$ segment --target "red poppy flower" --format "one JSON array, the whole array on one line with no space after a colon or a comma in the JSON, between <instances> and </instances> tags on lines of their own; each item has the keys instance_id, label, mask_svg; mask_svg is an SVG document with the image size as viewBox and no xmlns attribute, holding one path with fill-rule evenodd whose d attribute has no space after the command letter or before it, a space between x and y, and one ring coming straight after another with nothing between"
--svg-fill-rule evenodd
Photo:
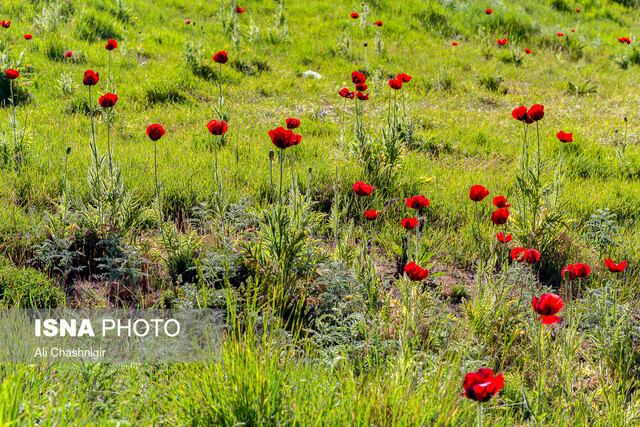
<instances>
[{"instance_id":1,"label":"red poppy flower","mask_svg":"<svg viewBox=\"0 0 640 427\"><path fill-rule=\"evenodd\" d=\"M511 206L512 205L508 203L506 198L503 196L498 196L493 199L493 203L496 207L501 208L510 208Z\"/></svg>"},{"instance_id":2,"label":"red poppy flower","mask_svg":"<svg viewBox=\"0 0 640 427\"><path fill-rule=\"evenodd\" d=\"M186 20L183 22L187 25L188 25L192 22L190 20Z\"/></svg>"},{"instance_id":3,"label":"red poppy flower","mask_svg":"<svg viewBox=\"0 0 640 427\"><path fill-rule=\"evenodd\" d=\"M11 21L6 21L2 20L4 21L0 21L0 25L6 29L10 27L11 23Z\"/></svg>"},{"instance_id":4,"label":"red poppy flower","mask_svg":"<svg viewBox=\"0 0 640 427\"><path fill-rule=\"evenodd\" d=\"M25 40L32 40L33 36L30 34L25 34L24 37Z\"/></svg>"},{"instance_id":5,"label":"red poppy flower","mask_svg":"<svg viewBox=\"0 0 640 427\"><path fill-rule=\"evenodd\" d=\"M412 261L406 265L404 271L408 278L412 281L423 281L428 277L429 273L427 269L422 268Z\"/></svg>"},{"instance_id":6,"label":"red poppy flower","mask_svg":"<svg viewBox=\"0 0 640 427\"><path fill-rule=\"evenodd\" d=\"M358 71L354 71L351 75L352 79L352 82L357 85L358 84L362 84L366 82L366 76L362 73Z\"/></svg>"},{"instance_id":7,"label":"red poppy flower","mask_svg":"<svg viewBox=\"0 0 640 427\"><path fill-rule=\"evenodd\" d=\"M526 54L530 54L533 52L529 49L527 48L524 50Z\"/></svg>"},{"instance_id":8,"label":"red poppy flower","mask_svg":"<svg viewBox=\"0 0 640 427\"><path fill-rule=\"evenodd\" d=\"M398 79L391 79L393 80L389 80L388 85L393 89L398 90L402 88L402 80Z\"/></svg>"},{"instance_id":9,"label":"red poppy flower","mask_svg":"<svg viewBox=\"0 0 640 427\"><path fill-rule=\"evenodd\" d=\"M211 120L207 125L206 125L209 131L212 135L218 135L216 136L222 135L226 133L228 129L228 124L224 121Z\"/></svg>"},{"instance_id":10,"label":"red poppy flower","mask_svg":"<svg viewBox=\"0 0 640 427\"><path fill-rule=\"evenodd\" d=\"M529 124L534 122L528 116L527 112L527 108L525 106L521 106L516 108L512 111L512 117L513 117L517 120L522 121Z\"/></svg>"},{"instance_id":11,"label":"red poppy flower","mask_svg":"<svg viewBox=\"0 0 640 427\"><path fill-rule=\"evenodd\" d=\"M559 37L563 37L564 35L564 33L558 32L556 35Z\"/></svg>"},{"instance_id":12,"label":"red poppy flower","mask_svg":"<svg viewBox=\"0 0 640 427\"><path fill-rule=\"evenodd\" d=\"M370 195L375 188L375 187L361 181L357 181L357 182L353 184L352 188L355 193L359 196L366 196Z\"/></svg>"},{"instance_id":13,"label":"red poppy flower","mask_svg":"<svg viewBox=\"0 0 640 427\"><path fill-rule=\"evenodd\" d=\"M397 75L397 79L402 81L404 83L410 82L412 79L412 77L407 74L403 73L401 73Z\"/></svg>"},{"instance_id":14,"label":"red poppy flower","mask_svg":"<svg viewBox=\"0 0 640 427\"><path fill-rule=\"evenodd\" d=\"M561 130L556 135L559 140L564 143L569 142L573 142L573 133L566 133Z\"/></svg>"},{"instance_id":15,"label":"red poppy flower","mask_svg":"<svg viewBox=\"0 0 640 427\"><path fill-rule=\"evenodd\" d=\"M376 20L375 25L379 27L383 26L383 22L381 21L377 21Z\"/></svg>"},{"instance_id":16,"label":"red poppy flower","mask_svg":"<svg viewBox=\"0 0 640 427\"><path fill-rule=\"evenodd\" d=\"M591 273L591 269L587 264L581 263L572 264L568 265L565 269L563 269L561 273L564 278L569 280L573 280L576 278L586 278Z\"/></svg>"},{"instance_id":17,"label":"red poppy flower","mask_svg":"<svg viewBox=\"0 0 640 427\"><path fill-rule=\"evenodd\" d=\"M467 373L463 381L464 394L468 399L480 402L485 402L489 400L499 391L504 387L504 380L502 374L494 375L492 370L487 368L482 368L475 372Z\"/></svg>"},{"instance_id":18,"label":"red poppy flower","mask_svg":"<svg viewBox=\"0 0 640 427\"><path fill-rule=\"evenodd\" d=\"M532 306L534 311L540 315L539 319L545 324L553 324L559 322L559 317L554 314L558 313L563 307L563 303L562 299L559 295L552 293L548 293L540 295L540 298L534 297L532 299Z\"/></svg>"},{"instance_id":19,"label":"red poppy flower","mask_svg":"<svg viewBox=\"0 0 640 427\"><path fill-rule=\"evenodd\" d=\"M487 8L485 11L486 14L489 15L493 13L492 9Z\"/></svg>"},{"instance_id":20,"label":"red poppy flower","mask_svg":"<svg viewBox=\"0 0 640 427\"><path fill-rule=\"evenodd\" d=\"M340 96L341 96L344 98L353 99L355 96L355 92L352 92L347 89L348 88L344 88L339 91Z\"/></svg>"},{"instance_id":21,"label":"red poppy flower","mask_svg":"<svg viewBox=\"0 0 640 427\"><path fill-rule=\"evenodd\" d=\"M350 16L352 19L356 19L360 17L359 13L355 12L352 12L350 15Z\"/></svg>"},{"instance_id":22,"label":"red poppy flower","mask_svg":"<svg viewBox=\"0 0 640 427\"><path fill-rule=\"evenodd\" d=\"M235 10L236 13L244 13L245 11L245 9L240 7L236 7Z\"/></svg>"},{"instance_id":23,"label":"red poppy flower","mask_svg":"<svg viewBox=\"0 0 640 427\"><path fill-rule=\"evenodd\" d=\"M510 234L506 235L502 232L496 234L497 238L497 240L501 243L507 243L511 241L512 239L512 235Z\"/></svg>"},{"instance_id":24,"label":"red poppy flower","mask_svg":"<svg viewBox=\"0 0 640 427\"><path fill-rule=\"evenodd\" d=\"M372 209L365 211L365 218L369 221L375 221L378 217L380 214L381 213L374 210L376 209Z\"/></svg>"},{"instance_id":25,"label":"red poppy flower","mask_svg":"<svg viewBox=\"0 0 640 427\"><path fill-rule=\"evenodd\" d=\"M105 49L110 51L116 49L118 46L118 44L115 40L111 39L110 38L105 46Z\"/></svg>"},{"instance_id":26,"label":"red poppy flower","mask_svg":"<svg viewBox=\"0 0 640 427\"><path fill-rule=\"evenodd\" d=\"M110 93L106 93L106 94L100 97L98 102L102 108L112 108L116 104L118 100L118 96L116 94Z\"/></svg>"},{"instance_id":27,"label":"red poppy flower","mask_svg":"<svg viewBox=\"0 0 640 427\"><path fill-rule=\"evenodd\" d=\"M544 106L539 104L535 104L527 111L527 115L532 121L536 122L540 120L544 117Z\"/></svg>"},{"instance_id":28,"label":"red poppy flower","mask_svg":"<svg viewBox=\"0 0 640 427\"><path fill-rule=\"evenodd\" d=\"M416 195L414 196L406 199L406 206L412 209L420 210L429 206L430 202L425 196L421 195Z\"/></svg>"},{"instance_id":29,"label":"red poppy flower","mask_svg":"<svg viewBox=\"0 0 640 427\"><path fill-rule=\"evenodd\" d=\"M363 92L367 91L368 87L366 83L358 83L360 84L356 84L356 90L359 91Z\"/></svg>"},{"instance_id":30,"label":"red poppy flower","mask_svg":"<svg viewBox=\"0 0 640 427\"><path fill-rule=\"evenodd\" d=\"M572 28L571 30L572 32L576 32L576 30Z\"/></svg>"},{"instance_id":31,"label":"red poppy flower","mask_svg":"<svg viewBox=\"0 0 640 427\"><path fill-rule=\"evenodd\" d=\"M20 75L18 71L13 69L7 69L5 72L6 77L10 80L17 79L19 76Z\"/></svg>"},{"instance_id":32,"label":"red poppy flower","mask_svg":"<svg viewBox=\"0 0 640 427\"><path fill-rule=\"evenodd\" d=\"M409 231L418 226L418 221L417 219L412 217L413 218L405 218L401 220L401 223L402 227Z\"/></svg>"},{"instance_id":33,"label":"red poppy flower","mask_svg":"<svg viewBox=\"0 0 640 427\"><path fill-rule=\"evenodd\" d=\"M541 254L536 250L532 249L527 249L523 254L523 261L529 264L534 264L538 262L540 258Z\"/></svg>"},{"instance_id":34,"label":"red poppy flower","mask_svg":"<svg viewBox=\"0 0 640 427\"><path fill-rule=\"evenodd\" d=\"M489 193L487 189L481 185L475 185L471 187L469 197L472 201L477 202L482 201Z\"/></svg>"},{"instance_id":35,"label":"red poppy flower","mask_svg":"<svg viewBox=\"0 0 640 427\"><path fill-rule=\"evenodd\" d=\"M591 272L591 267L590 267L586 264L584 264L580 262L573 264L573 269L576 273L576 277L580 278L584 278L588 277Z\"/></svg>"},{"instance_id":36,"label":"red poppy flower","mask_svg":"<svg viewBox=\"0 0 640 427\"><path fill-rule=\"evenodd\" d=\"M273 144L277 147L281 149L285 149L295 145L299 144L301 138L299 135L295 135L291 130L285 129L283 127L279 127L275 129L268 132Z\"/></svg>"},{"instance_id":37,"label":"red poppy flower","mask_svg":"<svg viewBox=\"0 0 640 427\"><path fill-rule=\"evenodd\" d=\"M453 47L454 46L458 46L458 42L454 42L456 41L452 42Z\"/></svg>"},{"instance_id":38,"label":"red poppy flower","mask_svg":"<svg viewBox=\"0 0 640 427\"><path fill-rule=\"evenodd\" d=\"M369 100L369 93L365 94L364 94L360 91L359 90L356 94L357 98L362 101L366 101Z\"/></svg>"},{"instance_id":39,"label":"red poppy flower","mask_svg":"<svg viewBox=\"0 0 640 427\"><path fill-rule=\"evenodd\" d=\"M575 9L576 13L579 13L581 11L579 10L581 9L577 8Z\"/></svg>"},{"instance_id":40,"label":"red poppy flower","mask_svg":"<svg viewBox=\"0 0 640 427\"><path fill-rule=\"evenodd\" d=\"M83 81L84 85L88 86L92 86L97 84L99 80L99 73L95 73L91 70L87 70L86 72L85 70Z\"/></svg>"},{"instance_id":41,"label":"red poppy flower","mask_svg":"<svg viewBox=\"0 0 640 427\"><path fill-rule=\"evenodd\" d=\"M523 262L524 260L524 254L527 250L521 247L515 247L517 248L513 248L510 254L511 258L516 261L519 262Z\"/></svg>"},{"instance_id":42,"label":"red poppy flower","mask_svg":"<svg viewBox=\"0 0 640 427\"><path fill-rule=\"evenodd\" d=\"M161 137L165 135L165 131L163 127L159 124L153 124L149 126L148 126L146 130L147 135L148 135L151 140L156 141L160 139Z\"/></svg>"},{"instance_id":43,"label":"red poppy flower","mask_svg":"<svg viewBox=\"0 0 640 427\"><path fill-rule=\"evenodd\" d=\"M491 214L491 221L496 225L502 225L506 223L508 219L509 215L509 210L505 208L499 208Z\"/></svg>"},{"instance_id":44,"label":"red poppy flower","mask_svg":"<svg viewBox=\"0 0 640 427\"><path fill-rule=\"evenodd\" d=\"M630 38L628 37L621 37L623 38L618 38L618 40L620 43L631 44L632 42Z\"/></svg>"},{"instance_id":45,"label":"red poppy flower","mask_svg":"<svg viewBox=\"0 0 640 427\"><path fill-rule=\"evenodd\" d=\"M623 261L618 264L614 263L611 259L605 259L604 261L606 266L610 271L615 273L619 272L623 272L627 267L628 264L626 260Z\"/></svg>"},{"instance_id":46,"label":"red poppy flower","mask_svg":"<svg viewBox=\"0 0 640 427\"><path fill-rule=\"evenodd\" d=\"M506 38L504 39L498 39L497 42L499 45L506 45L508 41Z\"/></svg>"},{"instance_id":47,"label":"red poppy flower","mask_svg":"<svg viewBox=\"0 0 640 427\"><path fill-rule=\"evenodd\" d=\"M65 53L65 57L68 58L72 57L73 53L72 51L68 51Z\"/></svg>"},{"instance_id":48,"label":"red poppy flower","mask_svg":"<svg viewBox=\"0 0 640 427\"><path fill-rule=\"evenodd\" d=\"M293 118L287 118L286 121L287 129L293 130L291 129L297 129L300 125L301 123L299 119Z\"/></svg>"},{"instance_id":49,"label":"red poppy flower","mask_svg":"<svg viewBox=\"0 0 640 427\"><path fill-rule=\"evenodd\" d=\"M220 64L224 64L228 62L228 54L224 51L218 51L213 57L213 61Z\"/></svg>"}]
</instances>

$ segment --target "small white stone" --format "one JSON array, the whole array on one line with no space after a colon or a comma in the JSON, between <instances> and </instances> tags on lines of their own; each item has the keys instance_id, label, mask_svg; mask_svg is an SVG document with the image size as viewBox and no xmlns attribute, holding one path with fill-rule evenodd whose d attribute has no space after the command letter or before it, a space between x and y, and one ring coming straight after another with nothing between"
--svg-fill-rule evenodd
<instances>
[{"instance_id":1,"label":"small white stone","mask_svg":"<svg viewBox=\"0 0 640 427\"><path fill-rule=\"evenodd\" d=\"M303 78L304 77L312 77L318 79L322 79L323 77L322 75L314 71L308 70L302 73Z\"/></svg>"}]
</instances>

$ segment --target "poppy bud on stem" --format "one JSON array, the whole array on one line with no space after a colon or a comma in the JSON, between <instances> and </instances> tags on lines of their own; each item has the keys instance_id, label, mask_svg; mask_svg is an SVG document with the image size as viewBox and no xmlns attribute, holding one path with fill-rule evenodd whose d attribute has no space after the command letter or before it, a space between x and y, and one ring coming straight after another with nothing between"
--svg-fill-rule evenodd
<instances>
[{"instance_id":1,"label":"poppy bud on stem","mask_svg":"<svg viewBox=\"0 0 640 427\"><path fill-rule=\"evenodd\" d=\"M72 147L68 146L65 151L64 170L64 177L65 190L67 187L67 173L68 167L67 169L68 162L68 158L71 152L71 148Z\"/></svg>"},{"instance_id":2,"label":"poppy bud on stem","mask_svg":"<svg viewBox=\"0 0 640 427\"><path fill-rule=\"evenodd\" d=\"M368 44L366 41L364 44L364 70L368 69L367 68L367 48Z\"/></svg>"}]
</instances>

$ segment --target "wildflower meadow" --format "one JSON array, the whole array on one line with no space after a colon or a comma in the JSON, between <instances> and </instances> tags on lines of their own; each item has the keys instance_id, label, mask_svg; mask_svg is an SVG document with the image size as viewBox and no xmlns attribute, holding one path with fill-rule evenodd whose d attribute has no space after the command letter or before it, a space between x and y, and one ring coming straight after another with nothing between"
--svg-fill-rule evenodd
<instances>
[{"instance_id":1,"label":"wildflower meadow","mask_svg":"<svg viewBox=\"0 0 640 427\"><path fill-rule=\"evenodd\" d=\"M640 153L638 149L640 116L640 3L636 0L366 0L362 2L297 1L3 0L0 4L0 294L0 314L17 309L210 309L221 315L220 352L211 363L0 363L0 426L609 426L640 425Z\"/></svg>"}]
</instances>

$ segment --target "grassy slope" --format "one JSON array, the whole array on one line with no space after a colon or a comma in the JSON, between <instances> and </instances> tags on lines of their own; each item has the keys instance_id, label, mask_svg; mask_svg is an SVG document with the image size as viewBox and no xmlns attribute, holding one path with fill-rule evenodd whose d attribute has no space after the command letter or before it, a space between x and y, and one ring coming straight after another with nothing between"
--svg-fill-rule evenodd
<instances>
[{"instance_id":1,"label":"grassy slope","mask_svg":"<svg viewBox=\"0 0 640 427\"><path fill-rule=\"evenodd\" d=\"M29 81L33 100L18 110L19 120L28 117L33 139L28 165L19 176L2 169L0 225L5 236L37 229L41 212L61 195L61 167L66 146L74 148L68 163L72 188L82 196L88 162L89 117L65 111L86 99L80 76L88 67L102 73L98 91L105 91L107 59L102 40L88 43L77 37L81 17L88 12L114 24L121 46L114 54L114 76L120 98L115 119L114 155L123 167L126 183L138 187L148 201L153 191L153 147L143 131L150 122L161 122L168 131L159 146L159 168L167 195L190 194L198 200L208 200L212 191L213 163L205 123L212 118L211 104L216 101L217 83L193 76L183 65L184 42L193 35L183 21L188 18L205 27L202 39L207 58L222 48L230 52L231 61L265 60L271 70L259 76L246 76L229 66L224 67L226 102L232 108L228 145L221 154L231 196L256 198L268 185L267 151L272 148L266 132L290 116L301 118L303 141L289 167L305 182L307 166L312 165L314 194L319 198L331 197L336 166L339 170L338 188L346 190L362 173L338 143L341 101L336 91L349 83L350 71L363 65L361 49L353 46L350 59L336 51L346 35L354 46L369 40L372 97L366 108L366 122L374 130L387 105L386 75L404 71L415 77L406 89L408 115L419 124L418 138L427 150L407 152L397 192L402 197L422 192L430 198L434 225L427 245L450 241L439 255L439 267L445 271L451 263L470 268L478 248L469 239L468 186L482 182L493 194L509 193L518 161L520 128L510 115L513 106L543 103L548 111L541 128L547 158L566 159L563 204L574 222L570 235L582 247L580 224L599 208L612 207L625 226L624 244L611 255L628 258L633 267L640 258L635 222L639 209L637 133L640 67L621 70L613 58L622 51L616 37L637 35L637 12L604 2L584 3L580 14L557 11L547 2L451 2L448 8L433 2L377 2L370 19L385 21L381 31L387 55L379 56L372 47L376 27L362 29L347 18L352 5L288 2L289 43L245 42L237 52L216 21L217 8L206 2L168 1L159 6L150 1L125 1L131 19L126 24L115 19L116 5L107 1L75 4L75 14L53 34L38 33L31 24L42 5L9 0L0 9L13 23L10 33L15 46L27 46L19 35L31 31L35 37L26 55L22 83ZM474 293L467 304L452 310L446 301L434 299L423 306L430 338L426 353L404 350L386 362L371 363L382 351L369 345L360 357L348 345L329 351L311 352L323 362L311 366L296 363L286 345L269 344L268 350L239 351L230 345L227 370L216 366L125 369L115 376L105 367L1 368L8 376L2 384L2 409L7 410L14 399L24 405L24 418L34 424L39 418L64 425L127 419L144 424L180 424L195 419L215 425L240 420L274 424L276 419L323 425L411 425L439 423L466 425L473 421L475 407L457 396L463 373L484 364L505 371L507 385L497 408L488 411L489 425L512 425L530 417L521 404L523 392L532 398L537 369L533 341L519 332L530 327L529 312L518 311L502 291L509 281L479 272L475 284L493 284ZM634 394L623 408L624 380L616 356L604 353L624 341L624 327L596 320L611 300L601 295L575 304L589 330L561 329L547 347L549 368L559 374L548 381L547 425L564 425L569 418L581 423L619 424L637 415L639 400ZM274 3L266 0L245 5L248 11L240 20L245 31L251 18L264 36L273 19ZM612 144L615 130L622 130L625 115L630 120L629 172L620 173ZM533 49L520 66L501 62L494 40L502 36L510 39L507 50ZM53 38L85 60L81 63L52 62L43 54ZM184 96L184 102L149 105L145 94L157 87L172 87ZM584 58L575 60L554 36L560 30L584 46ZM591 78L598 93L584 97L566 94L567 82L581 84ZM495 94L480 86L479 77L502 76L507 95ZM56 81L67 72L76 84L75 93L63 96ZM560 145L554 135L559 130L574 131L573 151ZM512 34L486 23L491 19L517 24ZM34 207L33 214L19 212L17 231L12 202ZM319 81L298 77L307 68L325 76ZM451 91L437 90L448 75L454 82ZM369 324L371 337L387 336ZM27 384L22 394L10 389L18 384ZM598 259L586 248L581 259ZM98 126L100 145L104 147L103 127ZM493 7L494 16L483 15L484 7ZM383 229L398 228L395 217ZM538 29L533 36L525 33L530 25ZM600 290L606 284L600 279L592 284ZM626 288L632 295L634 272ZM15 239L5 239L9 252ZM432 153L440 143L448 149Z\"/></svg>"}]
</instances>

